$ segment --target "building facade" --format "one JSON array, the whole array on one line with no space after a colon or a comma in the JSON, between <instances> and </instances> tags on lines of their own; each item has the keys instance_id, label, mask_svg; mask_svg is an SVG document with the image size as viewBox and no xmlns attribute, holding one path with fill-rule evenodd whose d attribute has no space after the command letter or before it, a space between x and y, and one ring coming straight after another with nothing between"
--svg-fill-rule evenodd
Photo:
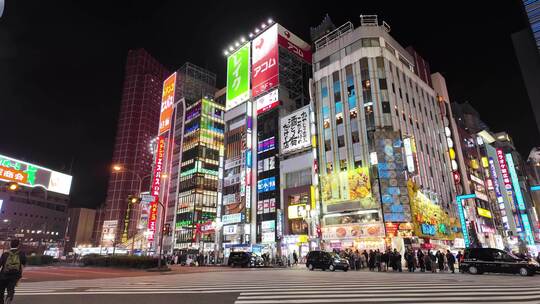
<instances>
[{"instance_id":1,"label":"building facade","mask_svg":"<svg viewBox=\"0 0 540 304\"><path fill-rule=\"evenodd\" d=\"M351 21L315 41L315 52L313 56L313 91L317 121L319 166L322 213L322 237L325 248L384 249L388 247L401 249L408 245L420 247L447 246L460 233L452 204L455 192L451 174L447 142L436 92L431 85L431 78L426 76L429 66L415 51L412 55L389 35L390 27L384 22L380 25L376 16L361 16L361 26L355 29Z\"/></svg>"},{"instance_id":2,"label":"building facade","mask_svg":"<svg viewBox=\"0 0 540 304\"><path fill-rule=\"evenodd\" d=\"M93 235L93 242L98 245L110 246L126 239L137 233L137 222L140 212L139 208L129 208L128 215L128 195L134 195L139 196L141 191L147 191L150 185L150 174L153 160L153 156L149 148L151 141L156 135L160 112L160 104L162 89L162 83L169 72L155 59L143 49L129 50L126 62L124 83L116 137L111 165L115 164L123 167L120 172L111 173L105 202L97 211ZM107 226L108 232L107 240L103 239L104 222Z\"/></svg>"},{"instance_id":3,"label":"building facade","mask_svg":"<svg viewBox=\"0 0 540 304\"><path fill-rule=\"evenodd\" d=\"M287 253L289 242L298 247L290 249L300 253L300 247L307 248L310 237L307 229L302 229L308 223L301 218L308 216L305 212L311 192L312 174L314 168L310 120L313 114L309 96L309 79L311 75L311 50L308 44L279 24L269 22L266 29L253 36L251 40L238 47L228 58L227 89L225 121L225 141L222 190L223 198L218 214L221 227L220 241L226 257L232 250L251 250L261 253L268 253L274 256ZM286 230L288 201L290 195L292 204L303 210L291 217L296 220L294 232ZM286 134L281 128L288 123ZM314 234L317 229L310 229Z\"/></svg>"},{"instance_id":4,"label":"building facade","mask_svg":"<svg viewBox=\"0 0 540 304\"><path fill-rule=\"evenodd\" d=\"M65 252L71 252L73 248L80 246L88 246L92 244L91 238L93 230L93 226L95 219L96 211L95 209L81 208L68 208L67 232Z\"/></svg>"}]
</instances>

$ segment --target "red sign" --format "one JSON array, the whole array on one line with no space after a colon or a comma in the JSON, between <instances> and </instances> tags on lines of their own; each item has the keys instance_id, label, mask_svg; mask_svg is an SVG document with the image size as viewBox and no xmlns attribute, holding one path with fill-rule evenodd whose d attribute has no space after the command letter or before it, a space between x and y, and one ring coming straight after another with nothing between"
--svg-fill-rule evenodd
<instances>
[{"instance_id":1,"label":"red sign","mask_svg":"<svg viewBox=\"0 0 540 304\"><path fill-rule=\"evenodd\" d=\"M312 56L311 49L310 45L280 25L278 25L279 32L278 41L279 45L286 49L290 52L294 54L304 60L310 64L312 63Z\"/></svg>"},{"instance_id":2,"label":"red sign","mask_svg":"<svg viewBox=\"0 0 540 304\"><path fill-rule=\"evenodd\" d=\"M176 71L166 79L163 84L162 98L160 115L159 126L159 133L160 135L169 130L171 126L171 122L172 118L174 102L175 91L176 79Z\"/></svg>"},{"instance_id":3,"label":"red sign","mask_svg":"<svg viewBox=\"0 0 540 304\"><path fill-rule=\"evenodd\" d=\"M0 178L4 180L7 180L19 183L26 184L28 179L28 174L25 172L16 169L3 166L0 166Z\"/></svg>"},{"instance_id":4,"label":"red sign","mask_svg":"<svg viewBox=\"0 0 540 304\"><path fill-rule=\"evenodd\" d=\"M505 186L506 190L511 190L512 188L512 184L509 173L507 164L504 153L499 147L497 150L496 148L497 157L501 172L503 181Z\"/></svg>"},{"instance_id":5,"label":"red sign","mask_svg":"<svg viewBox=\"0 0 540 304\"><path fill-rule=\"evenodd\" d=\"M399 227L399 223L385 222L386 232L387 236L395 236L397 235L397 231Z\"/></svg>"},{"instance_id":6,"label":"red sign","mask_svg":"<svg viewBox=\"0 0 540 304\"><path fill-rule=\"evenodd\" d=\"M165 140L163 136L159 136L157 150L155 166L154 165L153 179L151 193L154 197L154 201L150 205L150 211L148 223L148 228L150 233L147 240L153 240L156 229L157 213L158 205L161 183L161 174L163 170L163 162L165 151Z\"/></svg>"},{"instance_id":7,"label":"red sign","mask_svg":"<svg viewBox=\"0 0 540 304\"><path fill-rule=\"evenodd\" d=\"M278 65L278 25L276 24L254 39L252 43L252 97L255 97L265 92L278 85L279 82L278 75L279 70Z\"/></svg>"}]
</instances>

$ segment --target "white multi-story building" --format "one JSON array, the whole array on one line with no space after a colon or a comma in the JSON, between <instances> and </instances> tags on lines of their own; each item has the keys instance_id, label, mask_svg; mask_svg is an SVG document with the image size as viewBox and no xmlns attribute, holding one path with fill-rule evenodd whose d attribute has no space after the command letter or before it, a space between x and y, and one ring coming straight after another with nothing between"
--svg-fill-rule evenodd
<instances>
[{"instance_id":1,"label":"white multi-story building","mask_svg":"<svg viewBox=\"0 0 540 304\"><path fill-rule=\"evenodd\" d=\"M384 22L380 26L376 16L361 16L361 25L357 29L349 22L315 41L315 52L313 56L313 94L317 116L319 164L321 178L322 220L322 238L330 248L347 248L370 249L400 246L403 242L389 243L388 236L414 243L414 236L426 239L451 240L460 225L454 225L453 213L454 187L448 153L448 146L437 92L433 89L428 65L414 50L404 48L389 35L390 27ZM416 207L409 200L408 186L420 192L424 200L439 208L449 218L434 220L428 219L429 215L413 214Z\"/></svg>"}]
</instances>

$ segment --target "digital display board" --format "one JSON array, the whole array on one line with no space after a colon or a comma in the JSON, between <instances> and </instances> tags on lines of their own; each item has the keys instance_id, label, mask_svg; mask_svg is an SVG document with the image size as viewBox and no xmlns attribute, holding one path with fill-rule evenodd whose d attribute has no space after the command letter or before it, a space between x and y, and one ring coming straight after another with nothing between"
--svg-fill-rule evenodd
<instances>
[{"instance_id":1,"label":"digital display board","mask_svg":"<svg viewBox=\"0 0 540 304\"><path fill-rule=\"evenodd\" d=\"M41 187L48 191L62 194L69 195L72 181L72 176L55 171L36 165L22 161L2 155L0 155L0 180L8 182L15 182L22 186L33 187Z\"/></svg>"}]
</instances>

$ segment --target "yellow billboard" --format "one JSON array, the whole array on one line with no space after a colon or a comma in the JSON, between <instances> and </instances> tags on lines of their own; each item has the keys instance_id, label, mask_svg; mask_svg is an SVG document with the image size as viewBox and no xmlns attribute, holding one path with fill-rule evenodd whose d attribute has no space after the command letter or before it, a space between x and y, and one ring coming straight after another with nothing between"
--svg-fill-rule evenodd
<instances>
[{"instance_id":1,"label":"yellow billboard","mask_svg":"<svg viewBox=\"0 0 540 304\"><path fill-rule=\"evenodd\" d=\"M337 204L348 201L358 201L361 208L368 209L377 208L378 206L372 196L369 174L369 169L366 167L360 167L353 169L321 176L322 202L327 205Z\"/></svg>"}]
</instances>

